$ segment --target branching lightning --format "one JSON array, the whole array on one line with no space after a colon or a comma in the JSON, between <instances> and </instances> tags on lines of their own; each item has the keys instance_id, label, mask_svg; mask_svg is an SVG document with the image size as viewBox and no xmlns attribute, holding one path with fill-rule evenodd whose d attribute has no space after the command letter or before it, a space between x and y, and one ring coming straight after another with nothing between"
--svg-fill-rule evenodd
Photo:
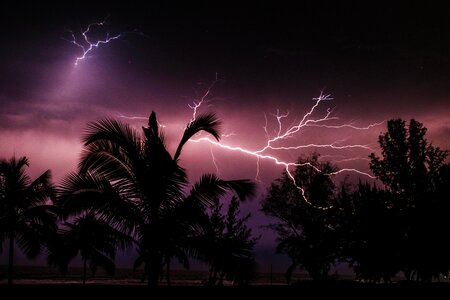
<instances>
[{"instance_id":1,"label":"branching lightning","mask_svg":"<svg viewBox=\"0 0 450 300\"><path fill-rule=\"evenodd\" d=\"M86 28L81 30L80 34L76 34L71 30L67 30L70 34L70 39L63 39L73 44L82 50L82 54L76 57L74 64L76 66L83 60L89 57L89 53L97 49L100 45L104 45L109 43L122 37L127 34L136 34L144 37L148 37L143 33L135 30L131 31L122 32L117 34L112 35L108 32L104 33L104 37L100 39L93 40L92 33L91 30L96 30L93 28L101 28L107 25L108 16L102 21L88 24Z\"/></svg>"},{"instance_id":2,"label":"branching lightning","mask_svg":"<svg viewBox=\"0 0 450 300\"><path fill-rule=\"evenodd\" d=\"M218 165L212 147L214 146L231 151L235 151L256 158L256 173L255 178L259 181L260 165L261 160L267 160L284 167L287 175L298 190L305 202L319 209L326 210L331 206L319 207L310 202L306 195L305 189L297 183L291 169L298 167L309 167L318 172L322 172L319 168L309 163L299 163L291 161L285 161L273 154L282 151L298 150L308 148L327 148L337 150L344 150L355 149L372 150L369 145L357 144L344 144L339 141L327 144L310 143L306 144L283 145L288 141L301 132L303 128L314 127L328 129L340 129L345 128L355 130L368 130L385 122L374 123L364 127L358 127L351 123L336 125L332 125L327 122L339 120L340 119L332 115L333 110L329 108L320 116L316 117L317 113L317 109L322 102L327 102L333 100L329 94L324 94L321 92L317 98L312 98L315 102L313 106L301 117L299 122L287 126L283 124L283 120L289 117L289 112L283 113L277 110L276 114L270 114L276 121L276 128L272 134L269 133L268 126L269 121L267 115L264 113L265 124L263 128L266 138L266 142L261 148L253 150L238 146L234 146L223 143L207 137L201 137L189 140L194 143L207 142L211 145L210 151L214 166L218 172ZM95 27L102 27L106 25L106 19L101 22L90 23L79 35L75 35L73 31L69 31L71 35L69 42L75 45L82 50L82 54L75 59L74 65L77 66L80 62L88 57L89 53L96 49L101 45L105 45L123 36L125 33L111 35L107 32L104 38L93 41L90 36L91 30ZM207 89L205 93L197 100L193 101L192 105L188 105L192 112L192 116L187 125L188 127L196 120L198 112L201 106L208 102L208 99L214 86L220 81L216 72L216 79ZM352 172L372 178L374 178L371 174L352 168L344 168L327 175L331 176L345 172ZM146 117L136 116L127 116L119 114L120 118L139 120L147 119ZM348 158L341 161L348 161L362 159L360 158Z\"/></svg>"},{"instance_id":3,"label":"branching lightning","mask_svg":"<svg viewBox=\"0 0 450 300\"><path fill-rule=\"evenodd\" d=\"M295 161L288 161L284 160L279 156L272 154L284 151L297 150L309 148L322 148L331 149L339 151L356 149L374 151L369 145L361 144L344 144L343 141L336 141L326 144L310 143L304 144L284 145L291 141L305 129L311 127L322 128L326 130L347 129L359 131L368 130L376 126L382 125L385 121L375 123L362 127L356 126L352 123L348 123L336 125L329 124L330 121L336 121L340 119L332 115L333 110L329 108L322 114L318 112L318 107L323 103L328 102L333 100L329 94L320 93L318 97L312 99L315 101L313 106L301 117L299 122L286 126L283 121L289 117L289 112L281 113L278 109L276 114L268 114L276 120L275 130L271 133L269 131L269 119L267 114L264 114L265 123L262 127L266 137L266 141L262 147L258 149L249 149L244 147L227 144L208 137L202 136L195 139L190 139L189 142L196 143L206 142L210 144L210 152L213 164L217 172L219 172L218 164L216 156L213 151L213 146L230 151L238 152L256 158L256 169L255 180L260 181L260 161L270 161L276 165L282 166L295 187L297 188L305 202L314 207L321 210L327 210L333 206L318 206L312 203L306 195L305 189L296 182L293 171L297 167L306 167L311 168L317 172L324 173L318 167L308 162L304 163L299 163ZM219 80L216 75L216 80L211 84L203 95L198 100L194 100L192 105L188 105L192 111L192 115L189 121L188 126L197 119L198 112L202 105L206 104L213 88ZM325 175L332 176L346 172L351 172L374 179L374 176L366 172L353 168L343 168ZM353 157L339 160L336 162L348 162L368 159L361 157ZM120 113L119 117L129 119L148 119L140 116L126 116ZM233 136L236 133L222 134L222 138Z\"/></svg>"},{"instance_id":4,"label":"branching lightning","mask_svg":"<svg viewBox=\"0 0 450 300\"><path fill-rule=\"evenodd\" d=\"M107 32L105 37L94 42L90 40L89 33L93 27L102 27L106 25L106 18L101 22L97 22L88 24L88 26L83 30L81 30L81 34L78 39L73 31L69 30L71 35L72 39L68 41L78 47L82 50L82 54L75 59L74 65L77 66L79 62L87 58L89 53L103 44L107 44L113 40L120 38L123 34L118 34L110 36L108 32Z\"/></svg>"},{"instance_id":5,"label":"branching lightning","mask_svg":"<svg viewBox=\"0 0 450 300\"><path fill-rule=\"evenodd\" d=\"M198 101L193 100L193 105L189 105L188 103L188 107L193 111L191 120L189 121L188 126L192 124L195 120L197 115L197 109L201 107L202 105L208 101L207 99L211 92L211 91L216 84L220 81L218 77L218 75L216 72L216 78L214 82L210 85L204 94L200 98Z\"/></svg>"},{"instance_id":6,"label":"branching lightning","mask_svg":"<svg viewBox=\"0 0 450 300\"><path fill-rule=\"evenodd\" d=\"M191 125L195 120L197 116L197 109L208 102L208 98L212 90L217 83L221 81L218 77L218 73L216 73L216 77L214 81L209 85L207 89L204 93L198 100L194 100L192 105L188 104L188 106L192 111L192 116L190 120L189 121L187 126ZM148 117L140 116L131 116L125 115L119 112L118 114L117 112L117 117L125 119L134 120L148 120ZM233 132L229 132L231 133L222 134L221 136L222 138L237 135ZM162 127L166 127L165 125L161 124L158 121L159 126ZM214 155L211 151L211 155L213 156ZM217 167L217 166L216 163L213 164Z\"/></svg>"},{"instance_id":7,"label":"branching lightning","mask_svg":"<svg viewBox=\"0 0 450 300\"><path fill-rule=\"evenodd\" d=\"M297 167L309 167L318 172L322 172L319 168L310 163L300 163L289 161L285 161L278 157L272 154L268 154L268 151L275 152L308 148L328 148L336 150L361 149L368 150L372 150L369 145L355 144L347 144L343 145L338 142L327 144L315 144L313 143L287 146L280 145L281 142L289 141L303 129L307 127L316 127L328 129L332 129L349 128L355 130L367 130L375 126L382 124L383 122L371 124L365 127L358 127L351 124L333 125L323 124L332 120L338 120L338 118L331 116L332 110L328 108L323 116L314 117L317 109L322 102L330 101L333 99L328 95L321 93L318 98L313 98L315 103L310 110L305 113L299 122L284 128L283 120L289 116L289 112L282 114L278 111L272 115L276 120L277 127L273 136L270 135L268 129L268 120L267 115L264 115L265 123L263 127L267 140L264 146L259 149L253 150L248 149L238 146L234 146L223 143L207 137L200 137L196 139L191 139L190 142L196 143L207 142L213 145L226 150L239 152L252 157L256 158L256 173L255 178L259 181L260 161L265 160L271 161L277 165L283 166L288 176L299 191L304 201L318 209L325 210L331 208L331 206L317 206L310 202L306 195L305 189L297 183L293 174L292 170ZM371 178L375 178L371 174L352 168L344 168L325 175L333 176L345 172L353 172ZM204 101L203 100L210 92L209 88L204 97L199 101L190 106L193 110L191 122L195 120L197 111ZM214 165L217 165L214 156Z\"/></svg>"},{"instance_id":8,"label":"branching lightning","mask_svg":"<svg viewBox=\"0 0 450 300\"><path fill-rule=\"evenodd\" d=\"M215 157L215 153L214 155L212 144L210 144L210 151L212 162L215 168L217 173L221 172L219 170L219 168Z\"/></svg>"}]
</instances>

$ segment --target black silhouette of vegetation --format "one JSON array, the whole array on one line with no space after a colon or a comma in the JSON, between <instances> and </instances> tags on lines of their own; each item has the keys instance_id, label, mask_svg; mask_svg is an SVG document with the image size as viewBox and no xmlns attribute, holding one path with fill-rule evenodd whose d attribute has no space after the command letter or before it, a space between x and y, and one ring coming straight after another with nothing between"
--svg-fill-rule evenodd
<instances>
[{"instance_id":1,"label":"black silhouette of vegetation","mask_svg":"<svg viewBox=\"0 0 450 300\"><path fill-rule=\"evenodd\" d=\"M26 157L18 158L14 157L9 160L0 160L0 252L6 239L8 243L8 284L13 284L13 273L14 251L16 245L25 253L28 258L33 258L38 256L48 239L56 229L56 213L55 208L49 203L49 198L53 198L55 190L51 182L51 174L49 170L45 172L33 181L26 172L29 162Z\"/></svg>"},{"instance_id":2,"label":"black silhouette of vegetation","mask_svg":"<svg viewBox=\"0 0 450 300\"><path fill-rule=\"evenodd\" d=\"M187 125L181 140L173 158L165 147L165 137L158 124L155 113L151 113L147 127L143 128L144 134L142 138L134 129L115 120L105 120L89 124L87 132L83 139L84 149L78 172L69 175L63 183L59 195L58 202L66 217L76 216L86 211L93 212L97 218L123 233L132 237L137 244L139 256L135 263L135 267L142 265L149 285L156 286L165 266L168 280L171 259L178 259L185 267L189 267L188 256L202 252L192 250L191 240L202 231L201 217L206 208L228 191L234 191L242 201L254 191L254 184L246 180L223 181L214 175L203 175L186 196L184 192L188 184L185 170L179 165L180 155L185 144L196 133L204 131L219 139L219 120L212 114L201 115Z\"/></svg>"},{"instance_id":3,"label":"black silhouette of vegetation","mask_svg":"<svg viewBox=\"0 0 450 300\"><path fill-rule=\"evenodd\" d=\"M115 229L100 219L94 213L90 212L84 215L77 217L73 223L64 222L63 227L49 246L49 252L48 260L49 264L59 267L62 273L66 273L69 262L79 254L83 263L83 285L86 281L88 264L89 261L89 268L94 276L99 266L104 268L109 274L114 274L115 267L114 260L116 252L119 247L123 249L131 243L131 238Z\"/></svg>"},{"instance_id":4,"label":"black silhouette of vegetation","mask_svg":"<svg viewBox=\"0 0 450 300\"><path fill-rule=\"evenodd\" d=\"M170 267L175 259L188 269L191 257L209 264L208 285L223 285L226 279L237 285L247 285L255 272L254 247L259 238L254 236L246 224L251 214L240 216L240 202L253 194L256 185L247 180L223 180L212 174L204 174L190 189L186 172L180 165L180 156L187 141L201 130L219 139L219 120L212 114L201 115L188 124L173 157L168 151L154 111L141 135L128 125L109 119L90 124L83 140L84 148L78 170L67 175L57 189L51 182L50 170L32 181L25 171L29 161L25 157L0 160L0 252L6 244L8 248L8 283L13 284L14 249L17 245L29 258L34 258L46 247L48 252L48 263L59 268L64 275L71 261L79 255L83 261L83 284L90 269L93 277L100 266L112 274L115 268L114 260L117 250L134 246L138 254L133 268L142 267L149 286L156 286L165 274L167 285L171 284ZM400 273L409 281L430 282L450 273L448 233L450 167L448 152L434 146L425 139L426 129L420 122L395 119L387 122L387 131L378 137L382 155L370 154L370 167L378 181L353 185L344 182L339 189L328 175L337 169L329 162L320 161L318 153L298 160L299 165L293 172L297 187L286 172L272 184L261 203L263 212L277 221L267 226L278 234L276 251L288 254L292 261L286 272L288 284L296 268L303 268L314 281L329 282L331 267L337 263L348 263L353 269L357 279L372 283L389 282ZM235 192L225 213L220 199L230 191Z\"/></svg>"},{"instance_id":5,"label":"black silhouette of vegetation","mask_svg":"<svg viewBox=\"0 0 450 300\"><path fill-rule=\"evenodd\" d=\"M341 245L341 251L340 256L341 260L347 261L353 269L357 278L366 282L378 283L382 280L387 283L400 271L400 254L398 250L401 244L401 234L398 217L398 209L394 204L396 200L390 192L361 182L356 187L344 185L339 194L335 209L337 229Z\"/></svg>"},{"instance_id":6,"label":"black silhouette of vegetation","mask_svg":"<svg viewBox=\"0 0 450 300\"><path fill-rule=\"evenodd\" d=\"M336 170L329 162L321 163L317 153L307 158L298 160L299 166L295 169L294 176L297 184L305 189L305 196L309 202L304 201L300 190L293 184L292 180L286 172L270 186L267 197L262 202L262 211L278 221L268 226L278 234L278 240L277 252L287 253L293 262L285 274L289 283L293 271L298 267L303 267L314 280L327 280L330 268L337 260L338 241L334 226L333 214L331 209L320 209L332 205L335 186L328 174ZM316 166L321 172L316 171L311 165Z\"/></svg>"},{"instance_id":7,"label":"black silhouette of vegetation","mask_svg":"<svg viewBox=\"0 0 450 300\"><path fill-rule=\"evenodd\" d=\"M445 186L450 184L448 173L449 164L444 163L449 153L431 145L425 138L427 129L421 123L411 118L408 127L403 119L395 119L388 122L388 131L379 137L379 142L382 152L382 158L378 157L374 154L369 155L371 159L370 167L377 178L382 182L393 197L392 207L398 214L396 218L398 228L393 229L400 232L400 247L391 249L397 252L400 264L400 269L408 280L414 279L424 281L429 281L440 274L448 275L450 264L449 252L450 248L446 238L447 234L446 227L449 209L448 196L445 195Z\"/></svg>"},{"instance_id":8,"label":"black silhouette of vegetation","mask_svg":"<svg viewBox=\"0 0 450 300\"><path fill-rule=\"evenodd\" d=\"M450 181L450 164L445 162L449 153L433 146L425 139L426 129L421 123L411 119L409 126L401 119L387 121L388 131L379 137L382 157L371 154L370 168L379 181L379 186L360 182L356 187L345 183L337 194L334 190L334 186L330 178L324 174L332 172L334 168L328 163L319 163L316 155L298 161L302 164L309 163L318 167L323 172L318 172L307 166L298 166L294 176L298 185L304 188L306 197L310 203L304 200L300 192L292 183L286 172L272 184L267 196L262 202L262 210L268 215L276 218L279 222L269 226L278 233L278 251L287 253L292 258L292 264L287 271L288 282L295 267L300 266L307 270L313 280L323 280L327 278L330 266L335 262L348 262L353 268L358 279L375 283L382 281L389 283L397 273L402 272L407 280L414 280L428 282L441 275L448 276L450 268L450 248L447 238L447 220L450 209L447 192Z\"/></svg>"},{"instance_id":9,"label":"black silhouette of vegetation","mask_svg":"<svg viewBox=\"0 0 450 300\"><path fill-rule=\"evenodd\" d=\"M209 277L207 283L209 285L223 285L224 278L230 280L236 285L247 285L249 280L253 278L256 270L256 265L253 252L255 244L259 238L252 237L252 230L245 225L251 215L248 214L240 219L239 201L236 197L232 197L226 214L222 214L223 205L216 199L211 207L211 211L207 218L208 222L204 228L204 235L199 237L198 242L201 246L199 248L204 249L201 253L201 259L205 261L209 264Z\"/></svg>"}]
</instances>

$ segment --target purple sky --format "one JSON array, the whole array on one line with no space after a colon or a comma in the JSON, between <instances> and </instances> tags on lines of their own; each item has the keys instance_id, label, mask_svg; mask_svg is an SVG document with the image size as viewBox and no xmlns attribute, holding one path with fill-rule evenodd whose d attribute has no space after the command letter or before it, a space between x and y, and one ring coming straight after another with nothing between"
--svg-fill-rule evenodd
<instances>
[{"instance_id":1,"label":"purple sky","mask_svg":"<svg viewBox=\"0 0 450 300\"><path fill-rule=\"evenodd\" d=\"M362 126L392 118L417 118L429 129L428 139L442 148L450 149L450 40L448 36L449 22L442 9L435 7L397 7L379 3L365 7L349 2L344 5L305 5L301 7L216 7L177 7L154 4L150 7L138 4L73 5L70 10L65 3L57 7L46 7L38 4L2 5L0 10L2 38L0 77L0 157L27 155L31 160L30 174L35 175L51 168L56 184L68 172L75 169L81 148L80 139L87 122L121 115L147 117L154 109L168 136L169 147L173 151L181 136L183 128L193 115L188 105L203 95L217 74L221 80L212 90L207 104L200 108L200 112L215 111L223 121L223 134L235 134L221 141L225 144L257 150L266 142L264 112L268 115L270 135L276 132L276 120L269 114L291 111L283 126L294 124L310 109L322 89L335 99L320 105L317 117L329 107L334 109L332 115L341 119L327 124L347 123ZM187 145L180 164L188 169L192 183L202 173L215 171L211 150L219 168L219 175L226 179L255 178L256 160L246 155L200 143ZM382 125L366 131L309 128L289 140L288 144L329 143L338 141L342 144L367 144L376 149L377 136L386 128ZM143 34L129 33L91 52L91 56L74 67L75 58L81 54L80 49L66 40L70 38L67 28L76 32L90 22L99 21L107 15L109 24L98 35L136 30ZM339 151L310 148L299 151L277 152L278 157L292 161L315 150L342 167L368 171L366 150ZM257 216L251 221L255 228L267 222L258 211L260 199L267 185L281 173L282 167L261 160L260 170L261 180L259 197L243 207ZM273 236L263 231L262 244L273 244ZM145 120L122 120L139 128L145 124ZM357 161L337 162L353 157L364 158Z\"/></svg>"}]
</instances>

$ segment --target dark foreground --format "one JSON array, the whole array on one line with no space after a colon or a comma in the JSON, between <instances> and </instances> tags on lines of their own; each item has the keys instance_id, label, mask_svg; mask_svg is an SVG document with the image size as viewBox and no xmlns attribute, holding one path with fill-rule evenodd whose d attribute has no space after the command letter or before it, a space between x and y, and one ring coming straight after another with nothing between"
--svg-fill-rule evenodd
<instances>
[{"instance_id":1,"label":"dark foreground","mask_svg":"<svg viewBox=\"0 0 450 300\"><path fill-rule=\"evenodd\" d=\"M0 285L0 295L10 295L11 299L20 299L24 296L40 299L89 299L95 297L114 299L119 297L126 300L141 298L149 299L171 299L177 297L188 299L225 299L236 300L231 297L242 299L255 299L255 298L280 300L285 299L320 299L325 296L335 299L353 299L386 297L424 297L428 298L440 296L445 298L450 295L450 283L431 283L427 284L402 282L390 284L367 284L350 281L337 281L326 283L317 283L306 281L292 286L277 286L263 285L243 287L230 287L178 286L150 288L143 285L101 285L91 284L84 286L77 284L16 284L12 286Z\"/></svg>"}]
</instances>

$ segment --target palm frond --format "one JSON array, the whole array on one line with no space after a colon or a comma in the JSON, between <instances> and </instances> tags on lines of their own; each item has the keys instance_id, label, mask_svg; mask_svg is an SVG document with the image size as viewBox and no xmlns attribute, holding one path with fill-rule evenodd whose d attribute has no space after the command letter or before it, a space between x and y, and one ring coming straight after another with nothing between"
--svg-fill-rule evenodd
<instances>
[{"instance_id":1,"label":"palm frond","mask_svg":"<svg viewBox=\"0 0 450 300\"><path fill-rule=\"evenodd\" d=\"M116 120L112 119L104 119L97 122L88 123L87 129L82 139L84 146L86 146L100 140L106 140L114 142L125 150L129 150L131 152L139 148L135 146L140 144L140 140L139 136L135 130L128 125Z\"/></svg>"},{"instance_id":2,"label":"palm frond","mask_svg":"<svg viewBox=\"0 0 450 300\"><path fill-rule=\"evenodd\" d=\"M57 226L56 222L59 211L59 209L53 205L36 205L23 210L20 219L29 224L38 225L48 229L48 231L56 231Z\"/></svg>"},{"instance_id":3,"label":"palm frond","mask_svg":"<svg viewBox=\"0 0 450 300\"><path fill-rule=\"evenodd\" d=\"M193 187L190 192L188 199L196 199L199 203L205 207L213 204L214 200L222 196L229 191L234 191L241 200L244 200L249 197L253 195L256 185L248 180L236 180L226 181L219 178L213 174L204 174L200 179Z\"/></svg>"},{"instance_id":4,"label":"palm frond","mask_svg":"<svg viewBox=\"0 0 450 300\"><path fill-rule=\"evenodd\" d=\"M46 201L54 195L54 189L52 184L50 171L46 171L35 180L31 181L25 169L29 164L28 158L24 157L17 159L14 157L9 160L2 160L0 163L1 189L0 193L3 200L1 205L2 211L0 214L1 237L2 241L7 237L8 231L13 232L16 243L28 257L32 258L38 255L41 249L51 233L56 231L56 212L51 206L46 205Z\"/></svg>"},{"instance_id":5,"label":"palm frond","mask_svg":"<svg viewBox=\"0 0 450 300\"><path fill-rule=\"evenodd\" d=\"M92 210L97 213L97 217L110 224L120 230L130 232L139 221L142 217L139 212L137 205L133 200L138 198L138 192L134 190L134 186L127 186L118 181L114 187L106 178L94 173L89 172L84 174L72 173L65 177L58 189L58 195L56 204L61 207L64 219L70 216L76 216L86 211Z\"/></svg>"},{"instance_id":6,"label":"palm frond","mask_svg":"<svg viewBox=\"0 0 450 300\"><path fill-rule=\"evenodd\" d=\"M9 160L2 160L0 163L0 174L3 179L2 181L4 197L5 197L7 201L16 201L24 197L24 191L31 182L30 178L25 171L25 167L29 166L28 159L25 157L21 157L17 160L16 157L13 157Z\"/></svg>"},{"instance_id":7,"label":"palm frond","mask_svg":"<svg viewBox=\"0 0 450 300\"><path fill-rule=\"evenodd\" d=\"M130 182L134 182L135 173L138 173L143 168L144 163L139 156L131 157L118 146L109 141L98 141L86 147L82 153L82 158L79 165L79 170L82 174L88 171L101 174L105 177L112 181L121 180L127 180Z\"/></svg>"},{"instance_id":8,"label":"palm frond","mask_svg":"<svg viewBox=\"0 0 450 300\"><path fill-rule=\"evenodd\" d=\"M11 170L21 170L25 167L29 167L29 161L27 157L23 156L18 159L14 156L8 160L4 159L0 160L1 169L0 167L0 169L2 173L7 171L11 172Z\"/></svg>"},{"instance_id":9,"label":"palm frond","mask_svg":"<svg viewBox=\"0 0 450 300\"><path fill-rule=\"evenodd\" d=\"M224 181L224 185L226 185L228 189L235 192L240 200L244 201L253 196L255 192L256 188L256 184L253 182L249 180L243 179L245 180L228 180Z\"/></svg>"},{"instance_id":10,"label":"palm frond","mask_svg":"<svg viewBox=\"0 0 450 300\"><path fill-rule=\"evenodd\" d=\"M25 223L20 223L22 224L18 224L16 232L15 231L16 237L16 241L18 246L29 259L37 257L40 253L42 248L42 240L40 239L41 235L37 232L36 228L34 228Z\"/></svg>"},{"instance_id":11,"label":"palm frond","mask_svg":"<svg viewBox=\"0 0 450 300\"><path fill-rule=\"evenodd\" d=\"M110 183L106 179L89 172L84 174L72 173L69 174L63 179L61 184L58 188L58 196L55 204L62 208L63 217L65 218L71 215L77 215L88 209L97 209L105 205L109 199L110 195L106 193L109 191Z\"/></svg>"},{"instance_id":12,"label":"palm frond","mask_svg":"<svg viewBox=\"0 0 450 300\"><path fill-rule=\"evenodd\" d=\"M67 273L69 262L77 256L79 251L73 242L74 241L69 240L65 230L61 230L61 231L51 235L48 244L47 249L48 251L47 262L50 266L54 266L59 268L60 272L64 275Z\"/></svg>"},{"instance_id":13,"label":"palm frond","mask_svg":"<svg viewBox=\"0 0 450 300\"><path fill-rule=\"evenodd\" d=\"M90 169L99 170L105 175L118 167L122 171L130 172L128 170L138 167L141 163L140 158L143 150L141 141L136 131L129 126L115 120L107 119L93 123L89 123L85 134L83 138L84 145L86 148L83 153L79 166L81 173Z\"/></svg>"},{"instance_id":14,"label":"palm frond","mask_svg":"<svg viewBox=\"0 0 450 300\"><path fill-rule=\"evenodd\" d=\"M18 205L27 206L34 206L40 204L44 204L50 199L54 199L56 191L54 186L51 181L51 171L47 170L37 178L26 188L25 192L25 196L24 198L25 202Z\"/></svg>"},{"instance_id":15,"label":"palm frond","mask_svg":"<svg viewBox=\"0 0 450 300\"><path fill-rule=\"evenodd\" d=\"M116 254L117 246L124 248L131 244L131 239L128 235L121 232L110 226L109 224L98 218L96 214L92 212L88 212L75 218L73 222L64 224L67 229L63 231L63 246L70 250L75 250L80 253L83 259L89 261L91 270L95 270L99 266L103 267L109 272L114 272L114 264L113 260ZM52 259L61 259L64 264L66 256L58 257L56 254Z\"/></svg>"},{"instance_id":16,"label":"palm frond","mask_svg":"<svg viewBox=\"0 0 450 300\"><path fill-rule=\"evenodd\" d=\"M214 113L207 113L199 116L187 126L177 149L174 156L174 160L177 161L181 153L183 147L187 141L191 138L197 133L201 131L204 131L212 135L216 140L220 140L220 125L221 123Z\"/></svg>"}]
</instances>

